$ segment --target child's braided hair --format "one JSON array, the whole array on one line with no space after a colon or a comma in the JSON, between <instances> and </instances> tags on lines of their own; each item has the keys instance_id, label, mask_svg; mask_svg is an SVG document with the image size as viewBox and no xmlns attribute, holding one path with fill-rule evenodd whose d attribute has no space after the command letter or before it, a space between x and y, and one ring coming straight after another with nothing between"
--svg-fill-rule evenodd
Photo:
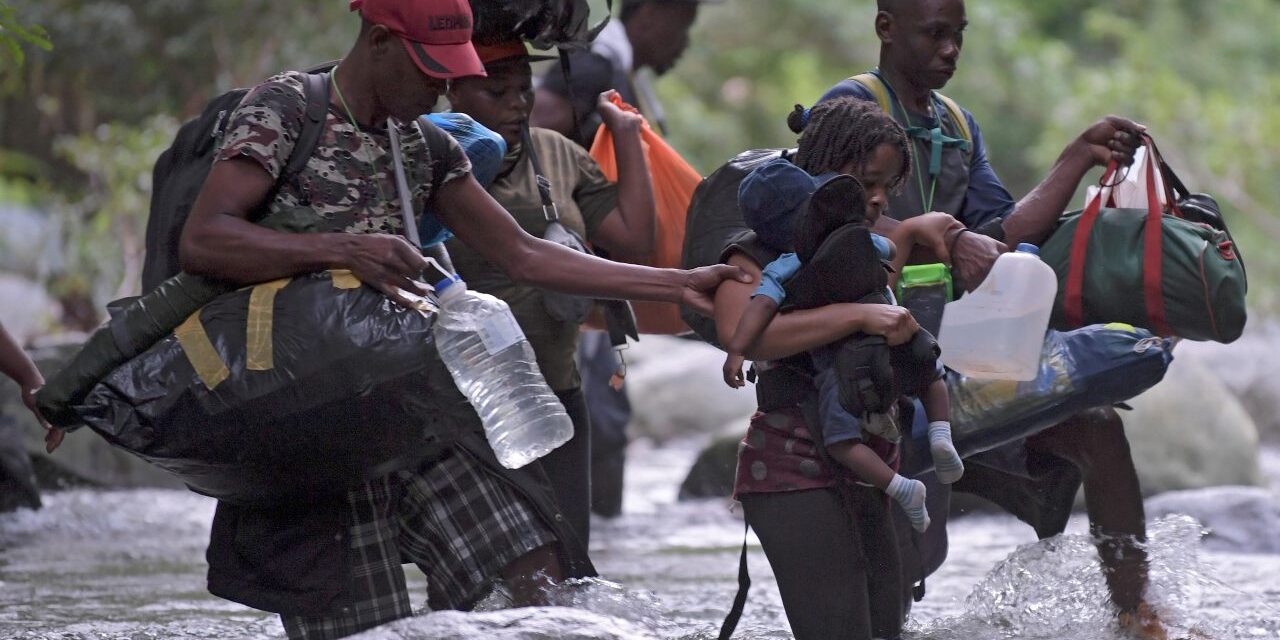
<instances>
[{"instance_id":1,"label":"child's braided hair","mask_svg":"<svg viewBox=\"0 0 1280 640\"><path fill-rule=\"evenodd\" d=\"M812 175L839 170L851 163L857 167L863 167L870 161L877 148L883 144L893 145L900 153L902 163L898 174L889 186L891 191L896 191L909 174L911 163L911 148L904 130L896 121L882 111L875 102L849 97L841 97L821 102L808 110L798 104L788 116L787 122L792 131L800 135L794 163Z\"/></svg>"}]
</instances>

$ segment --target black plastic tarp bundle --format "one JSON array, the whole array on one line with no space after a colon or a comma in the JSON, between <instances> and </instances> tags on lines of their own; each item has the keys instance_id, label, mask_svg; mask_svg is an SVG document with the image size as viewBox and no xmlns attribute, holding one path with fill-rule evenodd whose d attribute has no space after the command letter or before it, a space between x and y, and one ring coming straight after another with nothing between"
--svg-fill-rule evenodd
<instances>
[{"instance_id":1,"label":"black plastic tarp bundle","mask_svg":"<svg viewBox=\"0 0 1280 640\"><path fill-rule=\"evenodd\" d=\"M114 369L152 346L198 309L219 296L234 289L231 285L181 273L161 283L153 292L141 297L121 300L111 304L111 319L92 334L79 353L62 369L48 379L46 385L38 391L36 398L43 417L56 426L70 430L80 427L81 420L74 407L83 400L96 384Z\"/></svg>"},{"instance_id":2,"label":"black plastic tarp bundle","mask_svg":"<svg viewBox=\"0 0 1280 640\"><path fill-rule=\"evenodd\" d=\"M1150 331L1121 324L1088 326L1068 332L1048 331L1042 350L1040 367L1035 380L1021 382L968 378L948 369L946 379L950 400L950 415L953 440L962 457L989 450L1047 429L1086 409L1120 403L1139 395L1162 380L1172 360L1172 341L1154 336ZM921 431L903 443L913 451L906 459L911 461L910 475L922 473L932 468L927 432Z\"/></svg>"},{"instance_id":3,"label":"black plastic tarp bundle","mask_svg":"<svg viewBox=\"0 0 1280 640\"><path fill-rule=\"evenodd\" d=\"M473 40L483 43L490 43L516 36L529 42L539 49L548 49L552 47L579 48L588 46L607 20L607 12L603 12L593 27L590 23L590 8L587 0L507 0L500 2L472 0L471 6L475 22ZM611 9L613 0L608 0L606 7Z\"/></svg>"},{"instance_id":4,"label":"black plastic tarp bundle","mask_svg":"<svg viewBox=\"0 0 1280 640\"><path fill-rule=\"evenodd\" d=\"M193 491L242 504L271 504L343 491L351 484L436 454L474 414L437 355L431 331L435 316L433 312L404 309L344 272L314 274L259 285L221 295L181 322L177 329L108 374L85 395L69 405L76 416L109 441L179 476Z\"/></svg>"}]
</instances>

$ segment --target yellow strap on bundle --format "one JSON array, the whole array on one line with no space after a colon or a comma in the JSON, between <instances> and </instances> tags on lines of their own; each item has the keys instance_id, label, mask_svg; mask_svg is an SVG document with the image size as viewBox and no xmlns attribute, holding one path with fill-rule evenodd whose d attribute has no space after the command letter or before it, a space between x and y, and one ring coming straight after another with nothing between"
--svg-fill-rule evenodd
<instances>
[{"instance_id":1,"label":"yellow strap on bundle","mask_svg":"<svg viewBox=\"0 0 1280 640\"><path fill-rule=\"evenodd\" d=\"M284 278L256 285L251 288L246 320L246 369L253 371L266 371L274 368L273 332L274 302L277 293L291 282L292 278ZM174 330L174 334L196 373L207 388L213 389L230 375L229 369L214 347L200 319L200 311L196 311ZM333 288L344 290L356 289L363 285L349 270L331 270Z\"/></svg>"},{"instance_id":2,"label":"yellow strap on bundle","mask_svg":"<svg viewBox=\"0 0 1280 640\"><path fill-rule=\"evenodd\" d=\"M214 389L229 376L229 370L215 349L200 320L200 311L196 311L174 330L175 336L197 375L208 389Z\"/></svg>"},{"instance_id":3,"label":"yellow strap on bundle","mask_svg":"<svg viewBox=\"0 0 1280 640\"><path fill-rule=\"evenodd\" d=\"M273 368L272 326L273 322L274 300L277 292L289 283L292 279L286 278L256 285L251 291L246 322L246 369L254 371L266 371Z\"/></svg>"},{"instance_id":4,"label":"yellow strap on bundle","mask_svg":"<svg viewBox=\"0 0 1280 640\"><path fill-rule=\"evenodd\" d=\"M346 290L359 288L362 284L360 280L349 270L330 270L331 275L334 288Z\"/></svg>"}]
</instances>

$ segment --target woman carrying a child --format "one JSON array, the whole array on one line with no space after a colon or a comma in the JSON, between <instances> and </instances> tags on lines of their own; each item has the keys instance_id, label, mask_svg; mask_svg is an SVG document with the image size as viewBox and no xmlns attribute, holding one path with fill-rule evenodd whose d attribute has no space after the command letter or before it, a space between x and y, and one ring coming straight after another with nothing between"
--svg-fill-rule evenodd
<instances>
[{"instance_id":1,"label":"woman carrying a child","mask_svg":"<svg viewBox=\"0 0 1280 640\"><path fill-rule=\"evenodd\" d=\"M902 579L897 538L892 521L890 494L910 513L917 528L928 525L923 510L923 487L897 474L898 442L877 434L884 430L863 428L837 447L824 447L821 423L833 421L831 409L819 410L818 373L808 353L862 334L882 337L889 347L909 344L920 330L908 310L893 304L839 302L777 314L760 314L756 284L725 282L716 293L715 320L721 343L756 363L759 410L751 420L739 454L735 492L773 567L793 634L801 640L824 638L894 638L902 628L905 587ZM910 168L910 149L904 130L873 103L842 97L793 114L788 122L800 135L797 152L785 159L812 177L839 174L855 177L862 189L849 190L851 202L860 194L865 210L862 220L891 241L879 243L878 252L886 259L896 246L897 265L917 246L946 257L945 235L961 223L946 214L926 214L895 225L881 217L891 193L902 183ZM788 250L774 235L757 228L756 236L728 247L723 260L756 276ZM815 202L801 207L781 196L776 199L780 210L807 215ZM931 419L945 422L945 397L929 409ZM757 171L786 175L785 167L764 165ZM875 249L867 257L881 270ZM898 415L897 422L910 425L909 416ZM785 215L779 228L789 229ZM745 196L751 177L743 183ZM788 189L774 184L780 194ZM815 180L810 193L823 181Z\"/></svg>"}]
</instances>

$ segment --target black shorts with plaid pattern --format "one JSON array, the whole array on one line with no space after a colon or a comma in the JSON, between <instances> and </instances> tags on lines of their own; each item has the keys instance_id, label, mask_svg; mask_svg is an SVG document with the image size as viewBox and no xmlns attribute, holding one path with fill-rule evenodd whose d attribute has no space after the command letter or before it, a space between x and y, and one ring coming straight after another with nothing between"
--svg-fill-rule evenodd
<instances>
[{"instance_id":1,"label":"black shorts with plaid pattern","mask_svg":"<svg viewBox=\"0 0 1280 640\"><path fill-rule=\"evenodd\" d=\"M557 539L551 530L539 520L535 510L513 488L459 446L450 456L413 471L399 471L350 491L347 495L351 577L355 602L328 616L280 616L289 638L310 640L340 638L413 614L401 563L413 562L428 576L428 604L432 610L469 608L490 592L508 563Z\"/></svg>"}]
</instances>

